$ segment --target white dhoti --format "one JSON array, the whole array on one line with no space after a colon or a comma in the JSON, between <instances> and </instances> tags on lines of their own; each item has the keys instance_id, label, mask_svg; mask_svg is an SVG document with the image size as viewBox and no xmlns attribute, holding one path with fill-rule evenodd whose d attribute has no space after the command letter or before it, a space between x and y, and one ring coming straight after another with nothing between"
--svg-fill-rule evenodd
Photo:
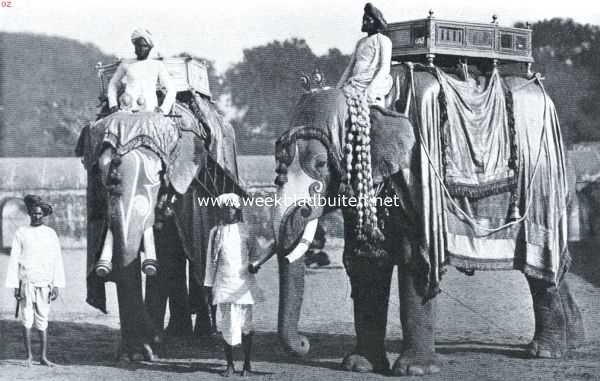
<instances>
[{"instance_id":1,"label":"white dhoti","mask_svg":"<svg viewBox=\"0 0 600 381\"><path fill-rule=\"evenodd\" d=\"M20 318L24 327L29 329L33 327L41 331L47 330L50 307L50 293L51 289L49 286L37 287L29 282L23 282L22 289L24 298L20 300Z\"/></svg>"},{"instance_id":2,"label":"white dhoti","mask_svg":"<svg viewBox=\"0 0 600 381\"><path fill-rule=\"evenodd\" d=\"M254 305L248 304L222 303L217 305L217 315L216 317L217 329L221 332L224 339L229 345L234 346L241 343L242 334L245 335L250 334L254 330L252 314Z\"/></svg>"}]
</instances>

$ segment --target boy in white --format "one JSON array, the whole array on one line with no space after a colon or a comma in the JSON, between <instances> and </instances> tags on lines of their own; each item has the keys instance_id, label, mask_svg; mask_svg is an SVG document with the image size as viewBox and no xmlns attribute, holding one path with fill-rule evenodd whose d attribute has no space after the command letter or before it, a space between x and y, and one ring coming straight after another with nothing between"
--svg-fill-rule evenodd
<instances>
[{"instance_id":1,"label":"boy in white","mask_svg":"<svg viewBox=\"0 0 600 381\"><path fill-rule=\"evenodd\" d=\"M27 366L31 366L32 362L31 339L31 330L32 326L38 329L42 346L40 361L42 365L53 366L54 364L47 359L47 330L50 302L58 298L58 287L65 288L64 270L60 244L56 232L51 228L44 225L43 217L52 214L52 208L49 204L42 202L38 196L27 195L24 199L30 218L30 225L21 227L16 231L12 246L7 272L6 287L14 288L20 314L20 318L24 327L24 338L27 354Z\"/></svg>"},{"instance_id":2,"label":"boy in white","mask_svg":"<svg viewBox=\"0 0 600 381\"><path fill-rule=\"evenodd\" d=\"M241 219L240 198L236 194L230 193L218 197L217 202L222 211L222 221L210 231L209 238L205 279L204 285L212 288L213 304L217 306L217 329L222 333L225 343L225 354L227 362L227 368L222 376L228 377L234 374L233 353L233 346L241 343L244 351L244 363L241 376L250 376L251 368L250 358L253 330L252 315L253 305L259 296L259 292L254 275L255 270L249 266L257 248L257 242Z\"/></svg>"}]
</instances>

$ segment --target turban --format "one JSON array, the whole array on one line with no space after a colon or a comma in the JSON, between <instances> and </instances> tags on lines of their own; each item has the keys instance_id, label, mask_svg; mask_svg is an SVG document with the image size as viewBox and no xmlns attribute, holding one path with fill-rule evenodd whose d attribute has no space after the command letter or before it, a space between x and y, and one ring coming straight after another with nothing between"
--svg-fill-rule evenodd
<instances>
[{"instance_id":1,"label":"turban","mask_svg":"<svg viewBox=\"0 0 600 381\"><path fill-rule=\"evenodd\" d=\"M226 193L219 196L218 196L216 200L219 207L223 207L225 206L232 207L240 210L241 206L240 198L237 194L233 193Z\"/></svg>"},{"instance_id":2,"label":"turban","mask_svg":"<svg viewBox=\"0 0 600 381\"><path fill-rule=\"evenodd\" d=\"M374 19L378 22L380 26L379 30L382 31L386 29L387 27L387 23L381 11L373 5L371 3L367 3L364 8L364 12L367 16L368 15Z\"/></svg>"},{"instance_id":3,"label":"turban","mask_svg":"<svg viewBox=\"0 0 600 381\"><path fill-rule=\"evenodd\" d=\"M26 195L24 198L24 202L29 213L34 207L40 207L44 216L52 215L53 210L51 205L47 203L42 201L40 197L36 195Z\"/></svg>"},{"instance_id":4,"label":"turban","mask_svg":"<svg viewBox=\"0 0 600 381\"><path fill-rule=\"evenodd\" d=\"M137 28L139 29L134 30L131 36L131 41L133 42L137 39L139 38L143 38L152 48L154 45L152 38L152 34L147 30L142 28Z\"/></svg>"}]
</instances>

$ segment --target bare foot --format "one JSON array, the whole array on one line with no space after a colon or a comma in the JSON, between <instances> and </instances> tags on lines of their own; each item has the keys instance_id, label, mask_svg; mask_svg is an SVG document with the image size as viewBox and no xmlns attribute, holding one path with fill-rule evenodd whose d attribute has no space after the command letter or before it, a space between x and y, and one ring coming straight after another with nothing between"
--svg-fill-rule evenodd
<instances>
[{"instance_id":1,"label":"bare foot","mask_svg":"<svg viewBox=\"0 0 600 381\"><path fill-rule=\"evenodd\" d=\"M43 365L50 367L54 367L56 364L53 363L46 358L44 357L43 356L40 360L40 364Z\"/></svg>"},{"instance_id":2,"label":"bare foot","mask_svg":"<svg viewBox=\"0 0 600 381\"><path fill-rule=\"evenodd\" d=\"M248 377L253 375L253 373L250 365L245 365L242 370L241 375L243 377Z\"/></svg>"},{"instance_id":3,"label":"bare foot","mask_svg":"<svg viewBox=\"0 0 600 381\"><path fill-rule=\"evenodd\" d=\"M32 363L32 358L30 357L28 357L25 362L25 366L29 368L30 367L32 366L33 362Z\"/></svg>"},{"instance_id":4,"label":"bare foot","mask_svg":"<svg viewBox=\"0 0 600 381\"><path fill-rule=\"evenodd\" d=\"M234 375L235 371L234 367L228 365L226 369L221 375L224 377L229 377L233 375Z\"/></svg>"}]
</instances>

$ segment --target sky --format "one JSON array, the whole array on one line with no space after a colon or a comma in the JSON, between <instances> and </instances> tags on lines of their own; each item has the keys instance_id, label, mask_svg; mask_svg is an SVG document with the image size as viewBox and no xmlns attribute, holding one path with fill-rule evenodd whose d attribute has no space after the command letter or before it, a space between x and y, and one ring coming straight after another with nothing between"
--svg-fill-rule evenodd
<instances>
[{"instance_id":1,"label":"sky","mask_svg":"<svg viewBox=\"0 0 600 381\"><path fill-rule=\"evenodd\" d=\"M323 54L330 48L336 47L346 54L350 53L359 37L364 0L194 0L190 1L176 0L146 1L138 0L1 0L0 5L11 1L11 8L0 7L0 30L12 32L23 31L67 37L94 44L107 53L122 57L133 57L133 50L129 38L133 28L142 27L151 31L156 42L156 51L165 56L186 52L212 60L220 73L243 58L243 49L292 37L303 37L316 54ZM600 4L587 0L552 1L530 0L483 0L479 1L459 0L422 0L411 3L399 0L372 0L373 4L382 10L388 22L403 21L426 17L430 8L439 19L488 22L495 13L500 24L509 26L518 21L534 21L555 17L568 17L582 23L600 24Z\"/></svg>"}]
</instances>

